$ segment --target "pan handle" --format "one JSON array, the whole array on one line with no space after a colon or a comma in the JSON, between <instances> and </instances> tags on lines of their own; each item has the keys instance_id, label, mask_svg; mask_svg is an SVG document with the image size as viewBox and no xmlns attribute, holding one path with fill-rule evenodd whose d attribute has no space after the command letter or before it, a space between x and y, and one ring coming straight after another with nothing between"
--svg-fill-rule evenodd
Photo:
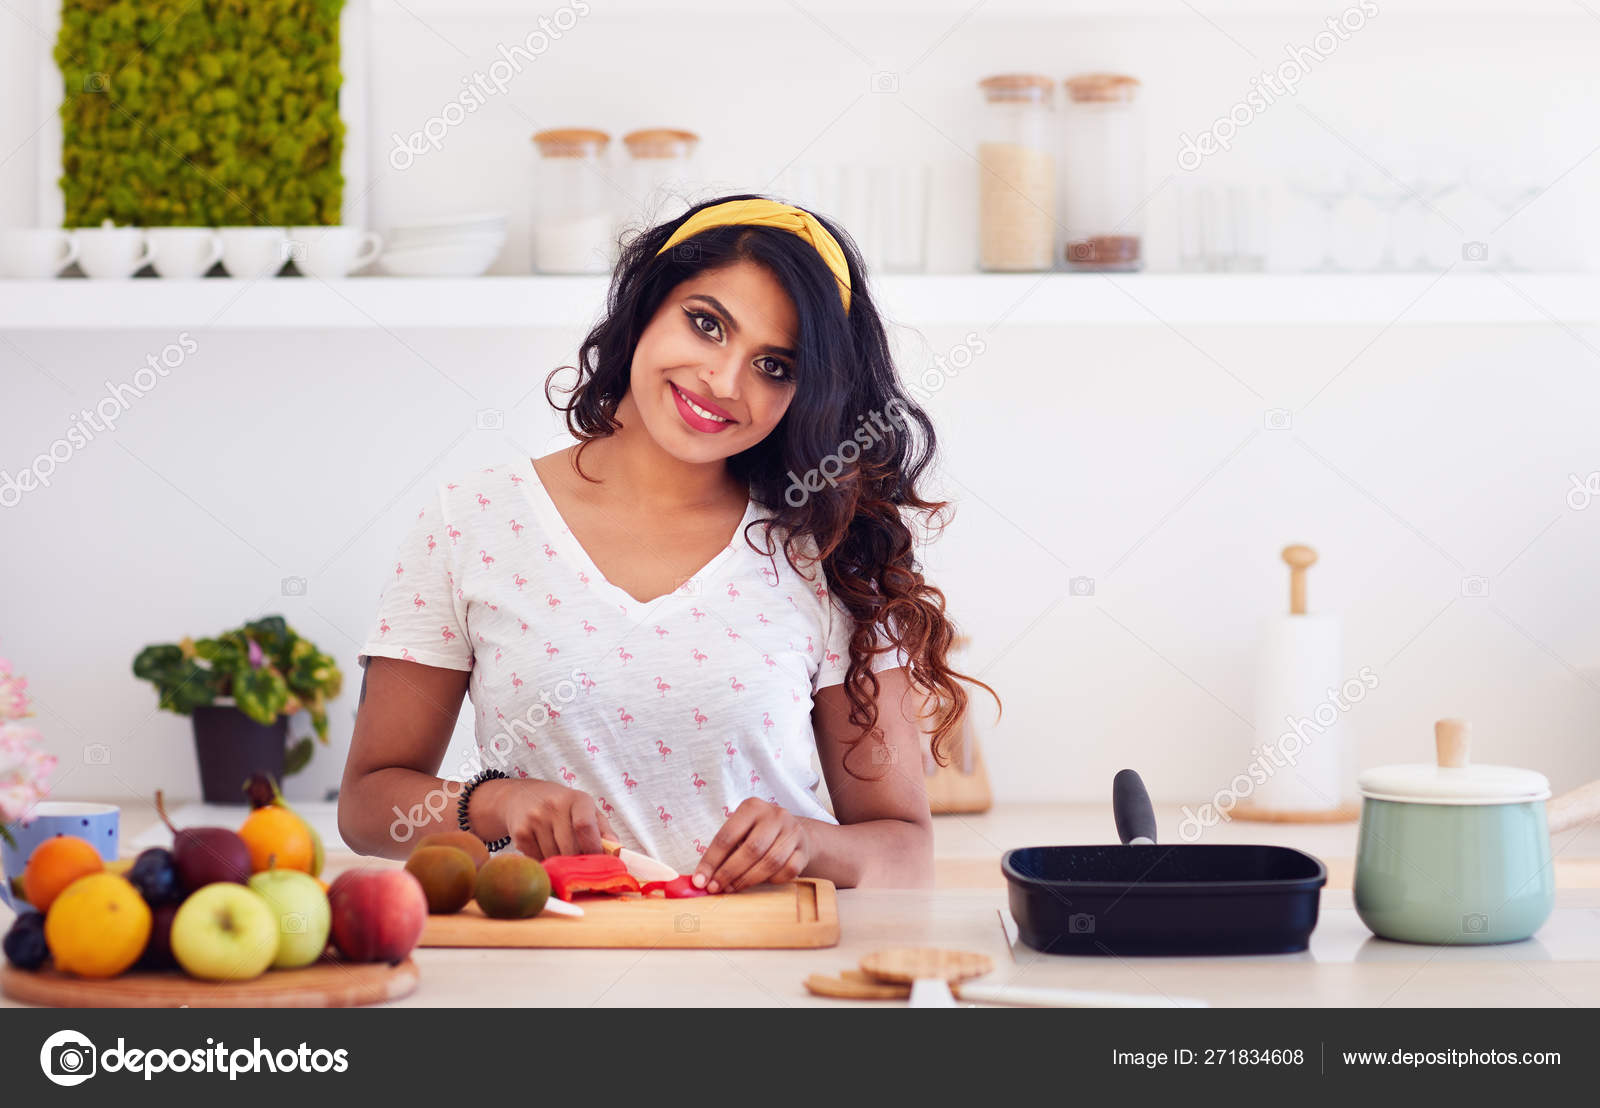
<instances>
[{"instance_id":1,"label":"pan handle","mask_svg":"<svg viewBox=\"0 0 1600 1108\"><path fill-rule=\"evenodd\" d=\"M1156 822L1149 796L1139 775L1131 769L1124 769L1115 776L1113 786L1113 804L1114 816L1120 840L1126 844L1153 844L1156 840Z\"/></svg>"}]
</instances>

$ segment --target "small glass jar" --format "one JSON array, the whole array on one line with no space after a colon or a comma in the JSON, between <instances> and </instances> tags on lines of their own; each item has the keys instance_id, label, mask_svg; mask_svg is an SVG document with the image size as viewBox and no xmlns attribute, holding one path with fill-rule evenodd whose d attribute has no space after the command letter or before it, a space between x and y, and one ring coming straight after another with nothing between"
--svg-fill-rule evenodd
<instances>
[{"instance_id":1,"label":"small glass jar","mask_svg":"<svg viewBox=\"0 0 1600 1108\"><path fill-rule=\"evenodd\" d=\"M979 172L979 266L982 270L1007 272L1051 270L1056 240L1056 130L1052 100L1054 80L1035 74L1006 74L988 77L978 83L985 99L978 150Z\"/></svg>"},{"instance_id":2,"label":"small glass jar","mask_svg":"<svg viewBox=\"0 0 1600 1108\"><path fill-rule=\"evenodd\" d=\"M615 219L604 178L603 159L611 137L603 131L575 128L540 131L532 137L539 154L532 219L532 246L533 270L549 274L584 274L609 272L616 258Z\"/></svg>"},{"instance_id":3,"label":"small glass jar","mask_svg":"<svg viewBox=\"0 0 1600 1108\"><path fill-rule=\"evenodd\" d=\"M1138 95L1139 81L1131 76L1091 72L1066 79L1068 102L1064 110L1061 207L1064 227L1060 250L1068 269L1086 271L1133 271L1142 268L1142 212L1146 194L1144 170L1145 137Z\"/></svg>"},{"instance_id":4,"label":"small glass jar","mask_svg":"<svg viewBox=\"0 0 1600 1108\"><path fill-rule=\"evenodd\" d=\"M635 210L624 214L623 223L637 222L644 226L651 226L677 218L691 206L693 190L697 187L695 177L695 154L700 137L690 131L665 128L653 128L634 131L624 136L623 141L629 155L625 182Z\"/></svg>"}]
</instances>

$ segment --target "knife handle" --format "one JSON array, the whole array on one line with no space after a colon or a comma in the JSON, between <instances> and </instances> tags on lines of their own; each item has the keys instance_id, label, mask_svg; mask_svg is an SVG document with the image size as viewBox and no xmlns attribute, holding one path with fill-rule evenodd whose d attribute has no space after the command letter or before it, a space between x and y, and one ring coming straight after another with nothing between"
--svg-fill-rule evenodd
<instances>
[{"instance_id":1,"label":"knife handle","mask_svg":"<svg viewBox=\"0 0 1600 1108\"><path fill-rule=\"evenodd\" d=\"M609 839L602 838L601 842L604 852L613 856L618 856L623 848L620 843Z\"/></svg>"}]
</instances>

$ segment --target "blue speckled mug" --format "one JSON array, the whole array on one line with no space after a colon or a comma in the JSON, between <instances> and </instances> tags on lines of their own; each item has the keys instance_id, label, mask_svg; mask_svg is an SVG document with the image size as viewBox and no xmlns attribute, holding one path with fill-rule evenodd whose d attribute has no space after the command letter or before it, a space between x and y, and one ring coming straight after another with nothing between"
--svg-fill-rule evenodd
<instances>
[{"instance_id":1,"label":"blue speckled mug","mask_svg":"<svg viewBox=\"0 0 1600 1108\"><path fill-rule=\"evenodd\" d=\"M10 907L19 912L27 909L27 903L14 895L10 887L12 878L21 876L31 853L43 841L59 835L68 835L84 839L95 846L104 861L114 861L119 855L120 808L112 804L62 801L43 801L35 806L28 821L9 825L8 829L16 842L16 847L0 838L0 897Z\"/></svg>"}]
</instances>

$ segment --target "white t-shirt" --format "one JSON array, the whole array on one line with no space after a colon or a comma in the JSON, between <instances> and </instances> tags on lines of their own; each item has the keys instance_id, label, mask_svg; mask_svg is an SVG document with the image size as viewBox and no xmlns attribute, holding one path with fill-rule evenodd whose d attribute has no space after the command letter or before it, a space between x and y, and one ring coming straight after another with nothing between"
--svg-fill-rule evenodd
<instances>
[{"instance_id":1,"label":"white t-shirt","mask_svg":"<svg viewBox=\"0 0 1600 1108\"><path fill-rule=\"evenodd\" d=\"M795 557L805 575L792 569L778 544L774 558L757 554L744 539L745 524L772 514L751 500L732 542L675 592L642 604L604 578L572 534L525 457L444 484L420 510L396 557L359 664L376 655L471 672L469 687L481 764L520 777L554 781L594 796L622 842L688 873L732 811L749 796L769 800L802 817L838 823L817 794L812 693L845 680L853 618L832 596L808 538ZM906 665L905 653L895 649L870 660L874 672ZM443 767L445 777L470 778L481 766ZM750 533L763 546L763 530Z\"/></svg>"}]
</instances>

